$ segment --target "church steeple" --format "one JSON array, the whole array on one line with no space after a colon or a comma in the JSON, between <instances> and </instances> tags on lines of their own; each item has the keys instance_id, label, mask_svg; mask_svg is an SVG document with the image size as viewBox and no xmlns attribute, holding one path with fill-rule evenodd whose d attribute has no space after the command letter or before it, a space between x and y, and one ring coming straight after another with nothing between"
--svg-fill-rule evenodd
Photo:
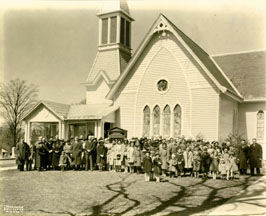
<instances>
[{"instance_id":1,"label":"church steeple","mask_svg":"<svg viewBox=\"0 0 266 216\"><path fill-rule=\"evenodd\" d=\"M110 101L105 99L105 97L120 75L124 70L128 63L131 57L131 23L133 20L130 15L126 0L110 0L104 2L100 11L97 15L99 18L99 35L98 50L87 79L85 83L82 83L87 87L86 96L86 104L97 103L109 103Z\"/></svg>"},{"instance_id":2,"label":"church steeple","mask_svg":"<svg viewBox=\"0 0 266 216\"><path fill-rule=\"evenodd\" d=\"M104 2L99 14L98 13L99 21L99 50L105 49L111 49L116 48L123 49L124 52L128 52L129 55L131 51L131 23L134 19L130 15L127 3L125 0L114 0L112 1Z\"/></svg>"}]
</instances>

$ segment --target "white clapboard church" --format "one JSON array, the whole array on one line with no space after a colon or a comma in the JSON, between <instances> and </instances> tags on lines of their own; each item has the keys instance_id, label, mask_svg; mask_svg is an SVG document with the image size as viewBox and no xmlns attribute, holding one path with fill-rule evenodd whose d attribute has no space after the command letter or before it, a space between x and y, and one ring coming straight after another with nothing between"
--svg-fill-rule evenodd
<instances>
[{"instance_id":1,"label":"white clapboard church","mask_svg":"<svg viewBox=\"0 0 266 216\"><path fill-rule=\"evenodd\" d=\"M131 30L133 19L125 2L115 1L105 5L98 14L99 20L99 38L98 51L86 81L82 83L86 89L86 104L70 105L47 101L40 101L25 117L25 137L28 142L35 136L45 133L51 136L58 134L60 138L67 139L74 136L92 134L98 137L103 137L110 128L119 127L127 130L128 137L154 136L175 137L182 135L195 137L199 134L210 140L223 140L230 134L240 134L249 139L256 137L260 143L266 143L266 126L265 122L266 102L266 72L265 68L266 56L266 51L255 51L211 56L179 29L175 24L162 14L158 14L158 17L147 32L141 43L134 53L131 52L132 30Z\"/></svg>"}]
</instances>

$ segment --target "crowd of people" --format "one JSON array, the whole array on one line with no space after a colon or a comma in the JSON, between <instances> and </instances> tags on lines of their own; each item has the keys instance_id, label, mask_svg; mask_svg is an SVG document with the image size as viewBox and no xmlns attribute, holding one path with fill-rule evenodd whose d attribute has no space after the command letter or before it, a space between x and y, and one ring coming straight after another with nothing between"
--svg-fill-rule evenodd
<instances>
[{"instance_id":1,"label":"crowd of people","mask_svg":"<svg viewBox=\"0 0 266 216\"><path fill-rule=\"evenodd\" d=\"M244 139L237 145L229 141L221 143L215 141L211 142L203 141L202 139L194 140L183 137L165 139L161 137L148 139L150 138L114 139L106 139L89 136L85 138L82 136L73 138L67 141L61 140L57 136L48 140L43 137L39 137L38 141L34 144L28 144L21 140L16 147L17 161L18 169L23 171L25 164L27 172L33 169L40 171L49 170L91 170L137 173L137 174L144 173L145 181L150 181L154 179L158 182L163 178L168 177L172 178L186 176L207 178L210 176L215 180L218 176L222 179L233 179L236 173L243 175L247 175L247 170L250 169L250 175L260 174L260 169L262 165L262 147L254 138L249 145Z\"/></svg>"}]
</instances>

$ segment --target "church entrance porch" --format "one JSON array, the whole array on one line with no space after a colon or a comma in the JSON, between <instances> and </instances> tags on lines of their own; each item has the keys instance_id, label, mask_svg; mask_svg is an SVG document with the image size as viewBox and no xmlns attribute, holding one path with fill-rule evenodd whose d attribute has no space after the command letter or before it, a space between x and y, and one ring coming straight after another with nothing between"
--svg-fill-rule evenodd
<instances>
[{"instance_id":1,"label":"church entrance porch","mask_svg":"<svg viewBox=\"0 0 266 216\"><path fill-rule=\"evenodd\" d=\"M31 131L31 140L30 138L31 143L34 143L39 139L37 138L41 136L44 137L48 139L53 138L57 135L59 135L59 123L57 122L32 122L31 125L30 129Z\"/></svg>"},{"instance_id":2,"label":"church entrance porch","mask_svg":"<svg viewBox=\"0 0 266 216\"><path fill-rule=\"evenodd\" d=\"M94 136L96 135L97 127L97 122L95 121L80 121L76 122L71 121L67 123L68 125L68 140L69 138L73 138L77 136L79 136L78 137L82 135L85 138L90 135Z\"/></svg>"}]
</instances>

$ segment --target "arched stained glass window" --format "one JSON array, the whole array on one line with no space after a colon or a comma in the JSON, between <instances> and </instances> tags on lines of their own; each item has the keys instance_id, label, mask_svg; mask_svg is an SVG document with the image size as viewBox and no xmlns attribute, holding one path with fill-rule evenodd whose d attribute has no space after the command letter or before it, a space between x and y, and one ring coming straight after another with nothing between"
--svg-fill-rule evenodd
<instances>
[{"instance_id":1,"label":"arched stained glass window","mask_svg":"<svg viewBox=\"0 0 266 216\"><path fill-rule=\"evenodd\" d=\"M257 114L257 139L263 140L264 138L264 113L261 109Z\"/></svg>"},{"instance_id":2,"label":"arched stained glass window","mask_svg":"<svg viewBox=\"0 0 266 216\"><path fill-rule=\"evenodd\" d=\"M143 136L148 137L149 137L150 133L150 110L149 106L145 106L145 107L143 111L144 116L143 119Z\"/></svg>"},{"instance_id":3,"label":"arched stained glass window","mask_svg":"<svg viewBox=\"0 0 266 216\"><path fill-rule=\"evenodd\" d=\"M174 126L173 130L174 128L174 137L177 137L181 135L181 107L178 105L176 105L174 109L174 123L173 128Z\"/></svg>"},{"instance_id":4,"label":"arched stained glass window","mask_svg":"<svg viewBox=\"0 0 266 216\"><path fill-rule=\"evenodd\" d=\"M156 105L153 110L153 135L156 136L160 135L160 109L158 105Z\"/></svg>"},{"instance_id":5,"label":"arched stained glass window","mask_svg":"<svg viewBox=\"0 0 266 216\"><path fill-rule=\"evenodd\" d=\"M170 135L170 123L171 113L170 106L168 105L166 105L163 111L163 134L165 137L169 137Z\"/></svg>"}]
</instances>

